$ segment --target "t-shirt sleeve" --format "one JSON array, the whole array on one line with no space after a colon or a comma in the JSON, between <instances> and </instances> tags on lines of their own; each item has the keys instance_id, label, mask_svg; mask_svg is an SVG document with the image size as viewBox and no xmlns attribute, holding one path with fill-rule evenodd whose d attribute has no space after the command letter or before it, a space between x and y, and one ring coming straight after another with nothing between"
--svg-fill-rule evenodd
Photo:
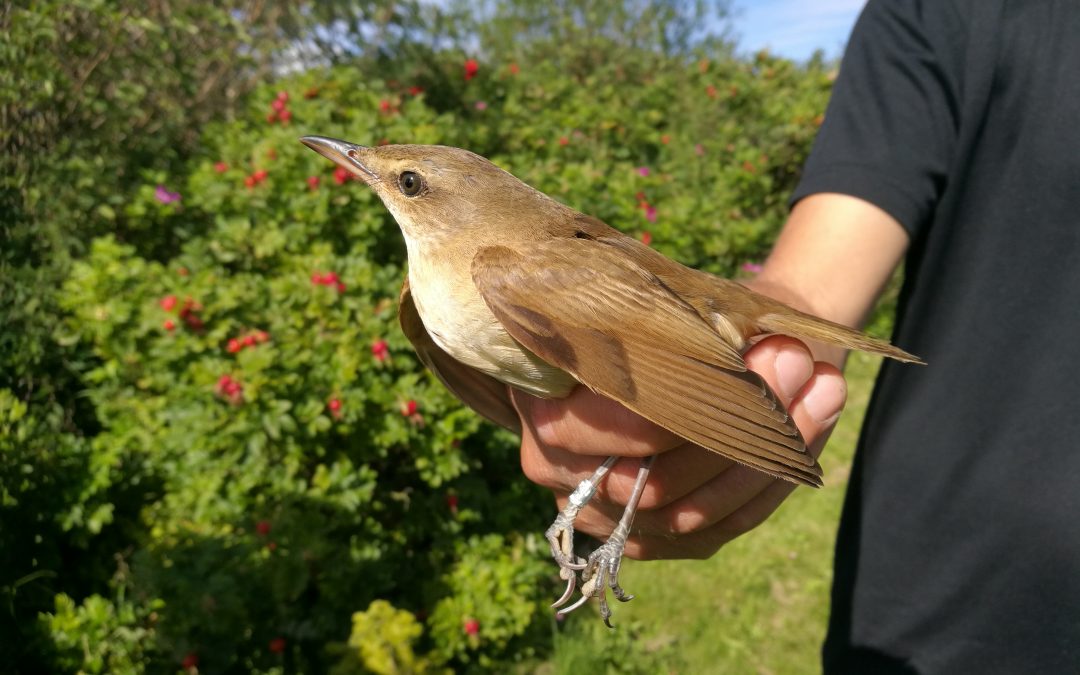
<instances>
[{"instance_id":1,"label":"t-shirt sleeve","mask_svg":"<svg viewBox=\"0 0 1080 675\"><path fill-rule=\"evenodd\" d=\"M929 222L944 185L956 142L959 112L959 91L964 32L942 0L869 0L858 20L846 48L824 121L791 202L815 193L834 192L858 197L877 205L898 220L913 238Z\"/></svg>"}]
</instances>

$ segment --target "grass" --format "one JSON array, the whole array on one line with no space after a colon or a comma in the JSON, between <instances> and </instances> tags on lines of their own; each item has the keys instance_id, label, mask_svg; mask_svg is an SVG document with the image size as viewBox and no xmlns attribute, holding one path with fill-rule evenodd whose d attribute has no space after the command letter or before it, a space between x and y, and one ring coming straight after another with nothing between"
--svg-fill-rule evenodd
<instances>
[{"instance_id":1,"label":"grass","mask_svg":"<svg viewBox=\"0 0 1080 675\"><path fill-rule=\"evenodd\" d=\"M850 399L821 459L825 474L825 487L820 490L798 489L763 526L731 543L707 561L625 562L620 578L623 587L638 597L633 603L615 603L615 632L605 630L597 617L585 614L558 631L554 659L539 670L550 673L750 673L788 675L820 672L819 652L827 621L834 539L855 444L880 359L853 353L847 367ZM636 653L636 660L603 656L607 650Z\"/></svg>"}]
</instances>

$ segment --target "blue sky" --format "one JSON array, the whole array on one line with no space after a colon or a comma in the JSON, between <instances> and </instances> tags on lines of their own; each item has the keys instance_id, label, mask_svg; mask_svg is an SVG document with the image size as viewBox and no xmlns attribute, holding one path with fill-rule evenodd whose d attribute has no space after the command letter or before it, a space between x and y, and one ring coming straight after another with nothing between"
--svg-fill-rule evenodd
<instances>
[{"instance_id":1,"label":"blue sky","mask_svg":"<svg viewBox=\"0 0 1080 675\"><path fill-rule=\"evenodd\" d=\"M735 0L733 27L741 52L753 52L766 47L775 54L798 60L807 59L817 47L823 49L829 57L840 56L848 35L866 0Z\"/></svg>"}]
</instances>

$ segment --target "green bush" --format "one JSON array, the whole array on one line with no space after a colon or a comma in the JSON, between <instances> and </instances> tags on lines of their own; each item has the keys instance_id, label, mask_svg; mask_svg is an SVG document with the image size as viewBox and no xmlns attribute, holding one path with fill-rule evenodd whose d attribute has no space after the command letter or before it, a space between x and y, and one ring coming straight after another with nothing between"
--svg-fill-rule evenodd
<instances>
[{"instance_id":1,"label":"green bush","mask_svg":"<svg viewBox=\"0 0 1080 675\"><path fill-rule=\"evenodd\" d=\"M545 604L560 590L539 533L554 515L550 497L520 477L515 439L468 412L422 369L396 324L396 297L404 272L404 248L396 226L372 194L296 141L304 133L335 136L361 143L402 142L458 145L479 152L538 188L688 263L730 276L762 258L787 209L785 203L821 118L831 79L823 63L800 66L763 54L740 60L720 51L701 59L623 47L605 60L593 43L557 49L564 57L535 61L524 54L478 61L475 76L465 77L467 54L450 49L426 60L390 64L376 78L370 62L307 71L255 89L231 121L208 122L190 149L152 161L135 160L116 191L106 179L83 196L95 236L110 218L121 224L59 268L20 266L1 283L25 332L4 337L26 375L0 381L0 546L17 554L1 565L0 589L39 663L59 672L167 672L197 666L200 672L411 672L505 669L551 653L553 620ZM61 239L78 230L70 201L52 230ZM26 386L47 370L49 391Z\"/></svg>"}]
</instances>

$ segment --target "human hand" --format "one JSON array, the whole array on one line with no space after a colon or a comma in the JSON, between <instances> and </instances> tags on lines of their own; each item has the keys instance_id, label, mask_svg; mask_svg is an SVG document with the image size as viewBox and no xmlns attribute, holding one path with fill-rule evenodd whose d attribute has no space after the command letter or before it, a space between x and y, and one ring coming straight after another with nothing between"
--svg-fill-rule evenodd
<instances>
[{"instance_id":1,"label":"human hand","mask_svg":"<svg viewBox=\"0 0 1080 675\"><path fill-rule=\"evenodd\" d=\"M795 485L736 463L684 440L616 403L580 387L565 399L539 399L515 390L511 393L523 423L521 458L523 471L530 480L553 490L560 509L566 504L570 492L594 471L604 457L615 455L634 458L660 454L653 466L624 552L634 559L707 558L717 551L722 545L762 523L794 489ZM806 346L790 337L772 336L756 344L743 355L748 366L764 378L793 417L814 457L818 457L844 405L847 390L842 374L831 363L815 362ZM638 469L638 462L630 460L617 462L591 502L578 516L574 529L599 537L606 537L614 528L629 497Z\"/></svg>"}]
</instances>

